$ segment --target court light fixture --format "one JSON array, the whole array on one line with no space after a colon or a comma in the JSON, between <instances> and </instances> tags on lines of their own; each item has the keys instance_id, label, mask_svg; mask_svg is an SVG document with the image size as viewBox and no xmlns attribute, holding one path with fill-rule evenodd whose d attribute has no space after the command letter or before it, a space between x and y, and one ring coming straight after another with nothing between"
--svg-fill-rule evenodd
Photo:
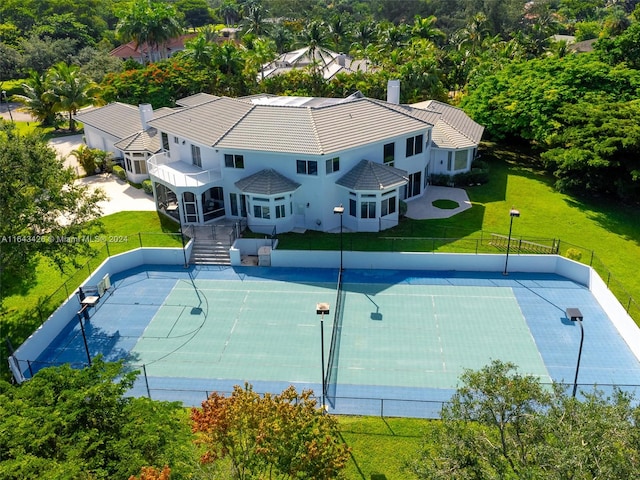
<instances>
[{"instance_id":1,"label":"court light fixture","mask_svg":"<svg viewBox=\"0 0 640 480\"><path fill-rule=\"evenodd\" d=\"M316 314L321 316L320 326L321 346L321 369L322 375L321 379L322 389L322 409L324 413L326 410L326 406L325 399L326 395L325 380L325 370L324 347L324 324L323 320L325 315L329 315L330 311L330 305L327 303L317 303L316 308Z\"/></svg>"},{"instance_id":2,"label":"court light fixture","mask_svg":"<svg viewBox=\"0 0 640 480\"><path fill-rule=\"evenodd\" d=\"M506 254L504 270L502 275L508 275L508 269L507 271L511 239L513 223L513 219L520 216L520 211L511 207L510 214L510 224Z\"/></svg>"},{"instance_id":3,"label":"court light fixture","mask_svg":"<svg viewBox=\"0 0 640 480\"><path fill-rule=\"evenodd\" d=\"M576 322L579 324L581 332L581 337L578 356L575 375L572 396L575 398L577 390L579 369L580 365L582 351L584 338L584 331L582 322L583 320L583 316L581 312L578 308L566 308L566 318L570 319L572 322Z\"/></svg>"},{"instance_id":4,"label":"court light fixture","mask_svg":"<svg viewBox=\"0 0 640 480\"><path fill-rule=\"evenodd\" d=\"M342 204L338 206L334 207L333 212L335 214L340 215L340 272L344 271L343 270L343 220L344 208Z\"/></svg>"}]
</instances>

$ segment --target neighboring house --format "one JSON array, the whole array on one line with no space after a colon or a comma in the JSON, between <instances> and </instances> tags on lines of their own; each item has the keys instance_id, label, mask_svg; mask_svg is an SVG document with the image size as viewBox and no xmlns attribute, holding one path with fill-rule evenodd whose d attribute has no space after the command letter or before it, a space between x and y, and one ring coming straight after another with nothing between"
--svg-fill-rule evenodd
<instances>
[{"instance_id":1,"label":"neighboring house","mask_svg":"<svg viewBox=\"0 0 640 480\"><path fill-rule=\"evenodd\" d=\"M160 46L160 52L150 48L147 43L143 43L136 48L136 43L134 41L118 46L109 53L112 56L118 57L124 60L131 59L143 64L149 63L151 61L155 61L161 58L166 58L176 53L185 49L185 43L195 37L196 33L192 33L179 36L168 41L167 43Z\"/></svg>"},{"instance_id":2,"label":"neighboring house","mask_svg":"<svg viewBox=\"0 0 640 480\"><path fill-rule=\"evenodd\" d=\"M273 61L264 65L258 77L259 80L288 72L294 69L309 68L315 66L319 71L325 80L329 80L339 73L353 73L359 71L367 72L372 70L373 68L370 62L365 60L357 60L343 53L338 53L324 49L317 49L311 53L309 47L305 47L297 50L285 53L281 55Z\"/></svg>"},{"instance_id":3,"label":"neighboring house","mask_svg":"<svg viewBox=\"0 0 640 480\"><path fill-rule=\"evenodd\" d=\"M358 93L344 99L260 95L236 99L199 94L180 100L178 108L152 112L144 105L139 109L121 104L113 104L77 116L85 125L88 142L102 133L104 145L107 130L114 130L113 115L120 111L130 121L135 111L138 125L111 144L133 163L127 175L143 175L140 159L148 157L147 167L158 209L188 224L203 224L220 218L245 219L253 231L267 233L309 229L327 231L339 228L340 218L332 212L335 206L344 205L343 225L351 231L379 231L398 225L400 201L417 198L425 194L432 173L457 173L469 170L484 129L456 108L439 102L424 102L413 106L399 105L399 83L391 83L388 102L367 98ZM101 109L106 112L104 119L98 120Z\"/></svg>"}]
</instances>

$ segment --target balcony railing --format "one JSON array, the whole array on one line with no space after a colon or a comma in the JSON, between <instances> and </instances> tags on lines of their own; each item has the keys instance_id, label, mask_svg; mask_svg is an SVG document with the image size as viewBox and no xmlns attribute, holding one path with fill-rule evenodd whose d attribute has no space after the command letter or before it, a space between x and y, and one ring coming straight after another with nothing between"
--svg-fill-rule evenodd
<instances>
[{"instance_id":1,"label":"balcony railing","mask_svg":"<svg viewBox=\"0 0 640 480\"><path fill-rule=\"evenodd\" d=\"M159 153L148 159L148 167L149 174L166 183L174 187L201 187L218 181L222 178L220 169L215 169L205 170L195 165L179 160L172 159L164 153Z\"/></svg>"}]
</instances>

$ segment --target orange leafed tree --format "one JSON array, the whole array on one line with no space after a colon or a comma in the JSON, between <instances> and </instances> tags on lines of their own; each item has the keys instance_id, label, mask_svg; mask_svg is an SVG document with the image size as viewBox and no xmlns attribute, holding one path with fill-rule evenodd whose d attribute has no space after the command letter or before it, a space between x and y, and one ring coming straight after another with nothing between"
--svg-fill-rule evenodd
<instances>
[{"instance_id":1,"label":"orange leafed tree","mask_svg":"<svg viewBox=\"0 0 640 480\"><path fill-rule=\"evenodd\" d=\"M163 466L165 467L161 470L154 467L142 467L140 477L132 476L128 480L170 480L171 471L168 466Z\"/></svg>"},{"instance_id":2,"label":"orange leafed tree","mask_svg":"<svg viewBox=\"0 0 640 480\"><path fill-rule=\"evenodd\" d=\"M192 427L198 441L206 450L201 460L204 464L227 458L232 464L234 477L241 480L252 478L304 478L320 480L334 478L345 465L349 454L349 449L339 438L336 419L331 416L324 414L313 397L311 391L304 391L299 394L292 385L279 395L266 394L262 396L256 393L250 385L246 384L244 388L236 386L231 396L226 397L215 392L203 403L201 408L194 408L191 413Z\"/></svg>"}]
</instances>

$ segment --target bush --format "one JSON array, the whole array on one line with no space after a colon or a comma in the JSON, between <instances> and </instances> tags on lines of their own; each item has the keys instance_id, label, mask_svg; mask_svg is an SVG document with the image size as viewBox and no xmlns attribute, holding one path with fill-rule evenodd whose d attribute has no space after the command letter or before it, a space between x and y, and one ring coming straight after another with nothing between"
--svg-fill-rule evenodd
<instances>
[{"instance_id":1,"label":"bush","mask_svg":"<svg viewBox=\"0 0 640 480\"><path fill-rule=\"evenodd\" d=\"M126 174L125 170L121 167L117 165L115 166L113 166L112 170L115 175L120 179L124 181L126 181Z\"/></svg>"},{"instance_id":2,"label":"bush","mask_svg":"<svg viewBox=\"0 0 640 480\"><path fill-rule=\"evenodd\" d=\"M399 203L399 215L400 217L404 217L406 214L408 209L408 205L407 204L404 200L400 200Z\"/></svg>"},{"instance_id":3,"label":"bush","mask_svg":"<svg viewBox=\"0 0 640 480\"><path fill-rule=\"evenodd\" d=\"M147 179L142 182L142 187L144 191L148 194L152 195L153 191L152 183L151 181Z\"/></svg>"},{"instance_id":4,"label":"bush","mask_svg":"<svg viewBox=\"0 0 640 480\"><path fill-rule=\"evenodd\" d=\"M572 260L576 261L580 261L582 257L582 253L578 250L573 248L569 248L566 252L566 257Z\"/></svg>"},{"instance_id":5,"label":"bush","mask_svg":"<svg viewBox=\"0 0 640 480\"><path fill-rule=\"evenodd\" d=\"M451 176L446 174L433 174L430 179L430 183L433 185L440 186L448 186L451 181Z\"/></svg>"}]
</instances>

